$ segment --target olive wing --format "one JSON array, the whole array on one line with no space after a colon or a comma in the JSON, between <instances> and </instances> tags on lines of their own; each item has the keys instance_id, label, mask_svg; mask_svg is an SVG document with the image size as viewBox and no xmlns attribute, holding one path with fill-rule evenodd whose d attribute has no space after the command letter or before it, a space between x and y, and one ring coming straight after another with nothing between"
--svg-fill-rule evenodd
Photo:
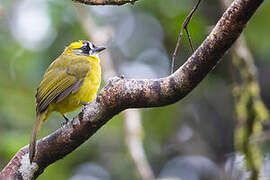
<instances>
[{"instance_id":1,"label":"olive wing","mask_svg":"<svg viewBox=\"0 0 270 180\"><path fill-rule=\"evenodd\" d=\"M53 102L57 103L61 101L71 93L76 93L83 83L85 78L87 74L90 70L90 64L87 59L83 58L76 58L69 61L72 62L72 63L64 68L59 67L51 67L50 70L45 72L43 79L40 84L37 90L36 99L36 108L37 112L42 112L46 110L51 102Z\"/></svg>"}]
</instances>

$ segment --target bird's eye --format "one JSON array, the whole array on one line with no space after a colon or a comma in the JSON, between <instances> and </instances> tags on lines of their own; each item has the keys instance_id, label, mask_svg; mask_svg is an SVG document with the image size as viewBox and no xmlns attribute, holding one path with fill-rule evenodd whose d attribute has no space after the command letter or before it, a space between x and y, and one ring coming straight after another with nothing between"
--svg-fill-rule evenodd
<instances>
[{"instance_id":1,"label":"bird's eye","mask_svg":"<svg viewBox=\"0 0 270 180\"><path fill-rule=\"evenodd\" d=\"M87 44L89 43L85 44L80 48L83 52L84 53L88 54L90 50L89 44Z\"/></svg>"}]
</instances>

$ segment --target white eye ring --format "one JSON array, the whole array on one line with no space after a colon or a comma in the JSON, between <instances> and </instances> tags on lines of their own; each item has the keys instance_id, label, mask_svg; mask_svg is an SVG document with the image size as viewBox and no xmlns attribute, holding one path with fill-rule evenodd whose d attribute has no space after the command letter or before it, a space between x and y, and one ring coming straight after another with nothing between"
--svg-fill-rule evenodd
<instances>
[{"instance_id":1,"label":"white eye ring","mask_svg":"<svg viewBox=\"0 0 270 180\"><path fill-rule=\"evenodd\" d=\"M90 42L88 41L87 43L89 46L91 50L94 49L94 45Z\"/></svg>"}]
</instances>

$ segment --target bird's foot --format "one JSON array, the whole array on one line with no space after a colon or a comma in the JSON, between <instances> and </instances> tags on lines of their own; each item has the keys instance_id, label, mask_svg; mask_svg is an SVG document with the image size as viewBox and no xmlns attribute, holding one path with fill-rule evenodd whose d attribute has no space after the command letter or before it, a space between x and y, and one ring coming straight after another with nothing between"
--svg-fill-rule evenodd
<instances>
[{"instance_id":1,"label":"bird's foot","mask_svg":"<svg viewBox=\"0 0 270 180\"><path fill-rule=\"evenodd\" d=\"M81 102L80 104L84 106L89 105L89 103Z\"/></svg>"},{"instance_id":2,"label":"bird's foot","mask_svg":"<svg viewBox=\"0 0 270 180\"><path fill-rule=\"evenodd\" d=\"M85 107L86 106L90 104L88 103L82 102L79 104L84 105L80 108L80 112L82 112Z\"/></svg>"},{"instance_id":3,"label":"bird's foot","mask_svg":"<svg viewBox=\"0 0 270 180\"><path fill-rule=\"evenodd\" d=\"M63 115L63 116L65 120L65 121L61 123L61 127L62 127L67 124L70 120L66 115Z\"/></svg>"}]
</instances>

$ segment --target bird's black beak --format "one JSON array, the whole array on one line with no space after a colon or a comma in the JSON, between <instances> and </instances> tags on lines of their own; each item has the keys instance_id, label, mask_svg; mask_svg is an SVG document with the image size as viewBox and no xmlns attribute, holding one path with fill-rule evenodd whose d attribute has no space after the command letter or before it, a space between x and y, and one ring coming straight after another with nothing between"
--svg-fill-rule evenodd
<instances>
[{"instance_id":1,"label":"bird's black beak","mask_svg":"<svg viewBox=\"0 0 270 180\"><path fill-rule=\"evenodd\" d=\"M106 48L102 46L98 46L94 48L95 53L96 52L100 52L106 49Z\"/></svg>"}]
</instances>

